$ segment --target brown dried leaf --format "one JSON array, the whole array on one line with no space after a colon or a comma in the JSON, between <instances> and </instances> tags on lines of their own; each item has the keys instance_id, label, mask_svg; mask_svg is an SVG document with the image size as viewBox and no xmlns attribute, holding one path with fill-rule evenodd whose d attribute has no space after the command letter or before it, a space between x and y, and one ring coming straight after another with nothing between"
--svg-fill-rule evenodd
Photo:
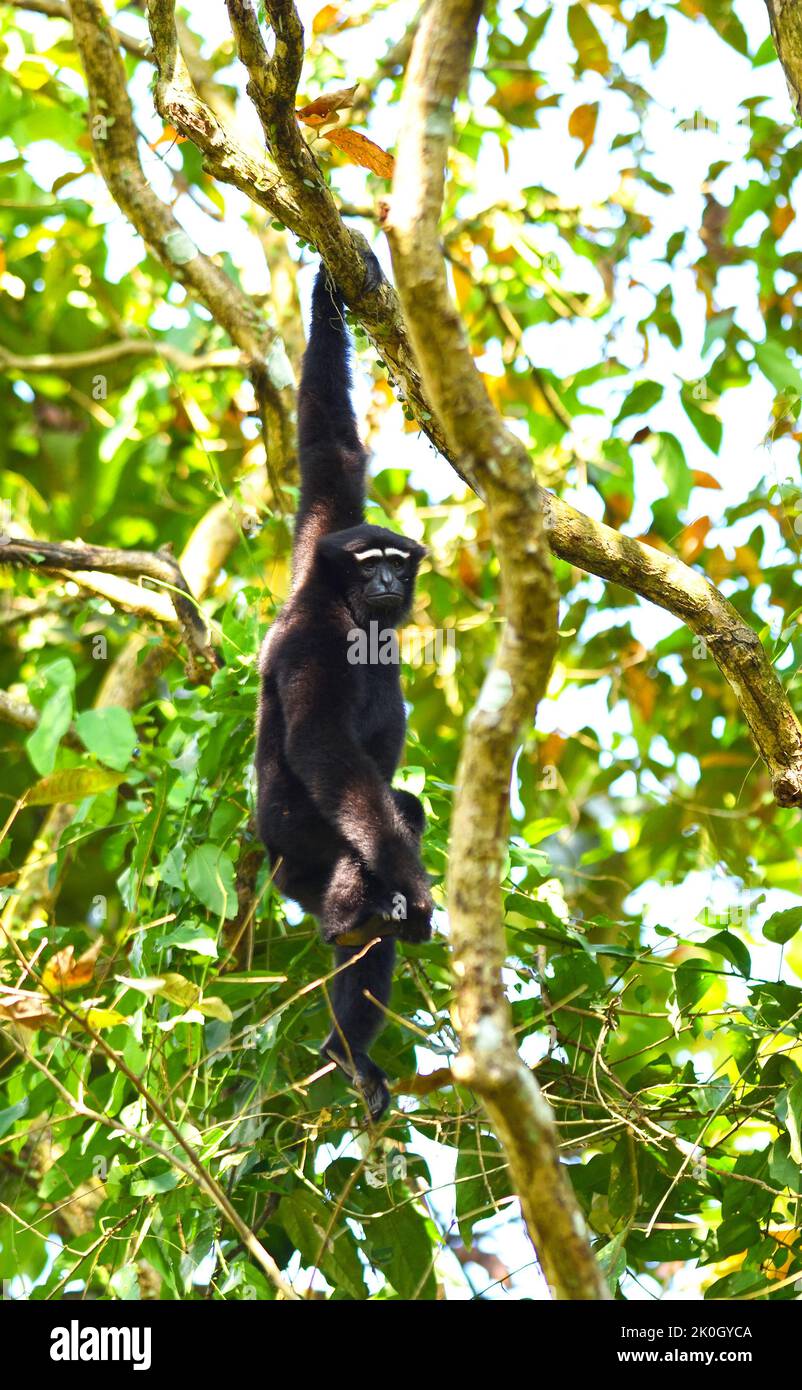
<instances>
[{"instance_id":1,"label":"brown dried leaf","mask_svg":"<svg viewBox=\"0 0 802 1390\"><path fill-rule=\"evenodd\" d=\"M336 111L352 106L357 88L357 83L350 87L337 89L323 94L308 104L296 109L296 116L307 123L311 124L310 117L325 117Z\"/></svg>"},{"instance_id":2,"label":"brown dried leaf","mask_svg":"<svg viewBox=\"0 0 802 1390\"><path fill-rule=\"evenodd\" d=\"M54 1021L55 1016L52 1011L50 1002L46 996L27 991L0 987L0 1019L4 1019L26 1027L36 1028L44 1024Z\"/></svg>"},{"instance_id":3,"label":"brown dried leaf","mask_svg":"<svg viewBox=\"0 0 802 1390\"><path fill-rule=\"evenodd\" d=\"M378 145L360 132L347 128L329 131L325 137L340 149L352 163L370 170L384 179L392 179L394 170L394 158Z\"/></svg>"}]
</instances>

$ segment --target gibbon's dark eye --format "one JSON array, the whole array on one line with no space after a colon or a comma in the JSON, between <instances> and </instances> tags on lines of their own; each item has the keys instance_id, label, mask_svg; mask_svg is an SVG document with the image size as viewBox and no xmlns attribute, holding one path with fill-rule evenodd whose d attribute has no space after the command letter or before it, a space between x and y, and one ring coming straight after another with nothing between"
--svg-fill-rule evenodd
<instances>
[{"instance_id":1,"label":"gibbon's dark eye","mask_svg":"<svg viewBox=\"0 0 802 1390\"><path fill-rule=\"evenodd\" d=\"M374 576L376 571L376 566L375 562L363 562L360 567L361 572L364 577L370 578Z\"/></svg>"},{"instance_id":2,"label":"gibbon's dark eye","mask_svg":"<svg viewBox=\"0 0 802 1390\"><path fill-rule=\"evenodd\" d=\"M406 557L398 556L391 557L391 565L395 572L400 574L406 568Z\"/></svg>"}]
</instances>

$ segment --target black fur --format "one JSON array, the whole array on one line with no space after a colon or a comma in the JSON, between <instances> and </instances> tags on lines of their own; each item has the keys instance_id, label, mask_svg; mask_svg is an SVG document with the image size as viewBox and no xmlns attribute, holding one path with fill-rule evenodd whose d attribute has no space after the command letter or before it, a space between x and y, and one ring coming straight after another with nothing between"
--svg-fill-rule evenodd
<instances>
[{"instance_id":1,"label":"black fur","mask_svg":"<svg viewBox=\"0 0 802 1390\"><path fill-rule=\"evenodd\" d=\"M353 663L355 637L397 626L409 612L423 547L387 529L364 524L365 451L359 438L351 404L347 338L342 297L320 268L314 289L311 327L299 393L300 504L296 520L292 593L266 638L261 655L261 693L257 735L258 824L280 889L319 919L324 940L334 945L338 971L331 990L333 1028L321 1051L343 1068L363 1094L373 1118L379 1118L390 1101L384 1075L366 1051L381 1028L390 994L396 935L411 942L429 939L432 906L428 881L419 856L424 814L417 797L390 787L404 744L406 722L397 663ZM366 289L380 273L373 257L366 267Z\"/></svg>"}]
</instances>

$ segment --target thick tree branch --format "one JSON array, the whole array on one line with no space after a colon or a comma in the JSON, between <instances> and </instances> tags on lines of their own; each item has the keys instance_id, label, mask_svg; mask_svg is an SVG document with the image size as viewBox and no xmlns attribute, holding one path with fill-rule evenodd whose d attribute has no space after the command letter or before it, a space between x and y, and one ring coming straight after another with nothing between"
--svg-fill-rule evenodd
<instances>
[{"instance_id":1,"label":"thick tree branch","mask_svg":"<svg viewBox=\"0 0 802 1390\"><path fill-rule=\"evenodd\" d=\"M74 35L85 73L89 95L90 130L96 162L113 198L170 274L206 305L213 317L246 356L267 428L265 443L269 468L274 477L283 477L294 454L294 395L292 377L281 341L265 319L261 310L215 262L197 249L168 206L158 198L146 180L138 155L137 140L124 68L117 43L100 0L71 0Z\"/></svg>"},{"instance_id":2,"label":"thick tree branch","mask_svg":"<svg viewBox=\"0 0 802 1390\"><path fill-rule=\"evenodd\" d=\"M766 0L772 34L779 59L784 71L793 106L797 115L802 114L802 3L798 0Z\"/></svg>"},{"instance_id":3,"label":"thick tree branch","mask_svg":"<svg viewBox=\"0 0 802 1390\"><path fill-rule=\"evenodd\" d=\"M550 493L542 493L548 539L553 553L581 569L612 581L671 612L704 640L706 650L728 682L770 774L774 797L781 806L802 805L802 731L768 654L754 631L706 578L674 556L629 537L581 513Z\"/></svg>"},{"instance_id":4,"label":"thick tree branch","mask_svg":"<svg viewBox=\"0 0 802 1390\"><path fill-rule=\"evenodd\" d=\"M388 232L399 293L425 383L459 466L482 486L500 564L505 623L496 658L470 719L458 770L449 858L448 901L456 983L456 1022L462 1042L454 1073L479 1093L506 1153L521 1207L543 1269L556 1298L594 1300L609 1296L566 1170L560 1162L555 1122L535 1079L518 1054L502 980L506 946L500 888L507 845L511 767L522 733L545 689L556 641L558 596L543 525L540 498L527 450L498 417L475 367L458 314L449 295L438 230L454 102L467 78L482 0L431 0L417 32L404 88L401 131Z\"/></svg>"},{"instance_id":5,"label":"thick tree branch","mask_svg":"<svg viewBox=\"0 0 802 1390\"><path fill-rule=\"evenodd\" d=\"M166 549L156 553L136 550L124 550L73 543L49 542L37 539L5 537L0 545L0 564L24 567L48 573L97 571L108 574L150 579L166 589L185 639L190 660L190 674L199 676L204 668L216 669L219 663L211 646L209 632L201 609L192 594L176 559ZM152 613L145 594L142 606ZM113 599L113 592L106 587L105 596ZM133 594L130 598L132 605L136 600ZM157 609L155 616L162 617Z\"/></svg>"}]
</instances>

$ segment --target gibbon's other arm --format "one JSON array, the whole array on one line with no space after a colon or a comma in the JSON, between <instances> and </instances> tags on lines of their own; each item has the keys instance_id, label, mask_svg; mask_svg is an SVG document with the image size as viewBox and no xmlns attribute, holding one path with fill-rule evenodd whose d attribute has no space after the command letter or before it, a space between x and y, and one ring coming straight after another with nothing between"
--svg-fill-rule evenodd
<instances>
[{"instance_id":1,"label":"gibbon's other arm","mask_svg":"<svg viewBox=\"0 0 802 1390\"><path fill-rule=\"evenodd\" d=\"M323 818L331 824L389 890L402 892L417 907L422 895L428 902L428 882L418 857L415 841L388 784L383 781L372 758L362 749L352 731L350 671L344 659L335 674L327 660L310 654L301 670L296 665L275 674L286 727L285 754L290 768L305 788Z\"/></svg>"}]
</instances>

